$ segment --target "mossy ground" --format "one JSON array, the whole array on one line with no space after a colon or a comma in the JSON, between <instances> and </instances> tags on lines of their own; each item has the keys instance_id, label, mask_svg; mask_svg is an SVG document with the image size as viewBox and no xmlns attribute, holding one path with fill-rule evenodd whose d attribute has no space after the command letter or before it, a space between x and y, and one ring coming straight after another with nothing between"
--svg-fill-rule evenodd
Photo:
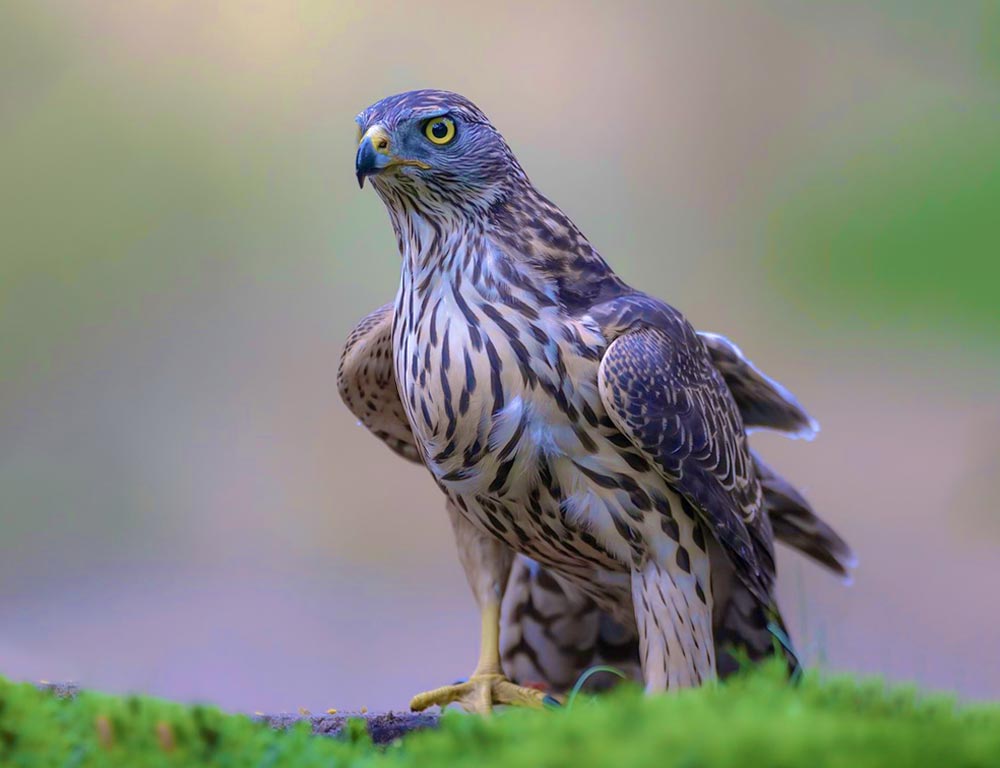
<instances>
[{"instance_id":1,"label":"mossy ground","mask_svg":"<svg viewBox=\"0 0 1000 768\"><path fill-rule=\"evenodd\" d=\"M793 687L773 672L754 672L720 686L650 698L631 688L597 699L576 698L571 707L555 711L509 711L487 720L456 714L445 717L439 730L415 733L385 749L372 746L361 722L343 739L313 737L305 724L281 733L243 716L225 714L210 707L181 705L144 697L123 698L85 692L70 701L34 687L0 680L0 765L80 767L155 766L420 766L626 766L630 768L682 766L902 766L915 765L1000 766L1000 707L992 705L958 706L950 699L846 679L823 680L812 674Z\"/></svg>"}]
</instances>

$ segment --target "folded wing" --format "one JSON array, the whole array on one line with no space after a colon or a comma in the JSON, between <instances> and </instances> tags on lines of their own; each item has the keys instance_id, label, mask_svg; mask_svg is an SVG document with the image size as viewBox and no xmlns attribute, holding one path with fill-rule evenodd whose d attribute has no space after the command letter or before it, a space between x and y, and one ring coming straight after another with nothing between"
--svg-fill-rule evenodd
<instances>
[{"instance_id":1,"label":"folded wing","mask_svg":"<svg viewBox=\"0 0 1000 768\"><path fill-rule=\"evenodd\" d=\"M738 577L763 604L770 604L774 572L771 526L763 509L763 494L752 460L742 419L732 395L697 334L679 313L660 303L645 307L655 300L639 297L630 325L615 335L600 364L598 380L602 401L614 425L657 467L669 484L695 508L733 562Z\"/></svg>"}]
</instances>

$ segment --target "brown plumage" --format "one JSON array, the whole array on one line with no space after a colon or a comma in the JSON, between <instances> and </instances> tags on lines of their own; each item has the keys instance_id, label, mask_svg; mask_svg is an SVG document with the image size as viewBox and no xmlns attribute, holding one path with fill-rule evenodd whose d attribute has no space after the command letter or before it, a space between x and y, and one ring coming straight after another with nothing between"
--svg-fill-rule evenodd
<instances>
[{"instance_id":1,"label":"brown plumage","mask_svg":"<svg viewBox=\"0 0 1000 768\"><path fill-rule=\"evenodd\" d=\"M775 574L772 523L765 506L767 486L750 451L738 397L754 425L777 396L792 422L804 419L794 402L754 369L733 389L724 375L743 356L723 339L699 336L677 310L622 283L565 214L535 190L504 141L478 108L454 93L422 90L384 99L358 116L362 132L356 163L359 181L370 178L389 212L403 260L399 293L391 311L391 328L359 333L345 356L341 390L354 411L399 452L412 458L409 440L445 494L462 561L483 615L483 647L479 666L467 685L442 688L414 699L415 708L458 700L470 709L488 709L493 703L538 703L537 696L503 678L496 635L514 553L537 563L568 598L589 600L614 623L636 627L643 680L650 691L696 684L715 676L721 663L716 641L738 638L757 656L769 648L768 625L782 626L773 595ZM398 403L389 394L385 346L389 344ZM379 339L370 362L358 350L373 331ZM356 357L361 367L357 383L342 384ZM787 532L809 530L800 516Z\"/></svg>"}]
</instances>

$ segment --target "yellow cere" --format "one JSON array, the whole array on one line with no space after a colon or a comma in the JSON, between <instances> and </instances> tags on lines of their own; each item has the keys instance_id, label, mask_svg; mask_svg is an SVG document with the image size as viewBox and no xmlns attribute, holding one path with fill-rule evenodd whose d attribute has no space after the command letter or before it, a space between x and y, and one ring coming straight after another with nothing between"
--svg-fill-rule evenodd
<instances>
[{"instance_id":1,"label":"yellow cere","mask_svg":"<svg viewBox=\"0 0 1000 768\"><path fill-rule=\"evenodd\" d=\"M446 145L454 139L456 131L454 121L447 117L437 117L428 121L424 129L426 137L433 143L439 145Z\"/></svg>"}]
</instances>

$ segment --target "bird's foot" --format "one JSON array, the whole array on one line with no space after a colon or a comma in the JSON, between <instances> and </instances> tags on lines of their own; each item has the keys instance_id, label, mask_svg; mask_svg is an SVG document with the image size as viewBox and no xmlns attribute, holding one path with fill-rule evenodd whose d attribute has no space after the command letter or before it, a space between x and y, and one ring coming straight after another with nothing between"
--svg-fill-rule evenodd
<instances>
[{"instance_id":1,"label":"bird's foot","mask_svg":"<svg viewBox=\"0 0 1000 768\"><path fill-rule=\"evenodd\" d=\"M468 680L419 694L411 700L410 707L412 711L421 711L435 704L443 708L453 703L459 703L467 712L486 715L491 713L494 706L505 705L539 708L547 706L559 706L561 702L554 697L540 690L515 684L501 674L490 673L486 674L475 674Z\"/></svg>"}]
</instances>

